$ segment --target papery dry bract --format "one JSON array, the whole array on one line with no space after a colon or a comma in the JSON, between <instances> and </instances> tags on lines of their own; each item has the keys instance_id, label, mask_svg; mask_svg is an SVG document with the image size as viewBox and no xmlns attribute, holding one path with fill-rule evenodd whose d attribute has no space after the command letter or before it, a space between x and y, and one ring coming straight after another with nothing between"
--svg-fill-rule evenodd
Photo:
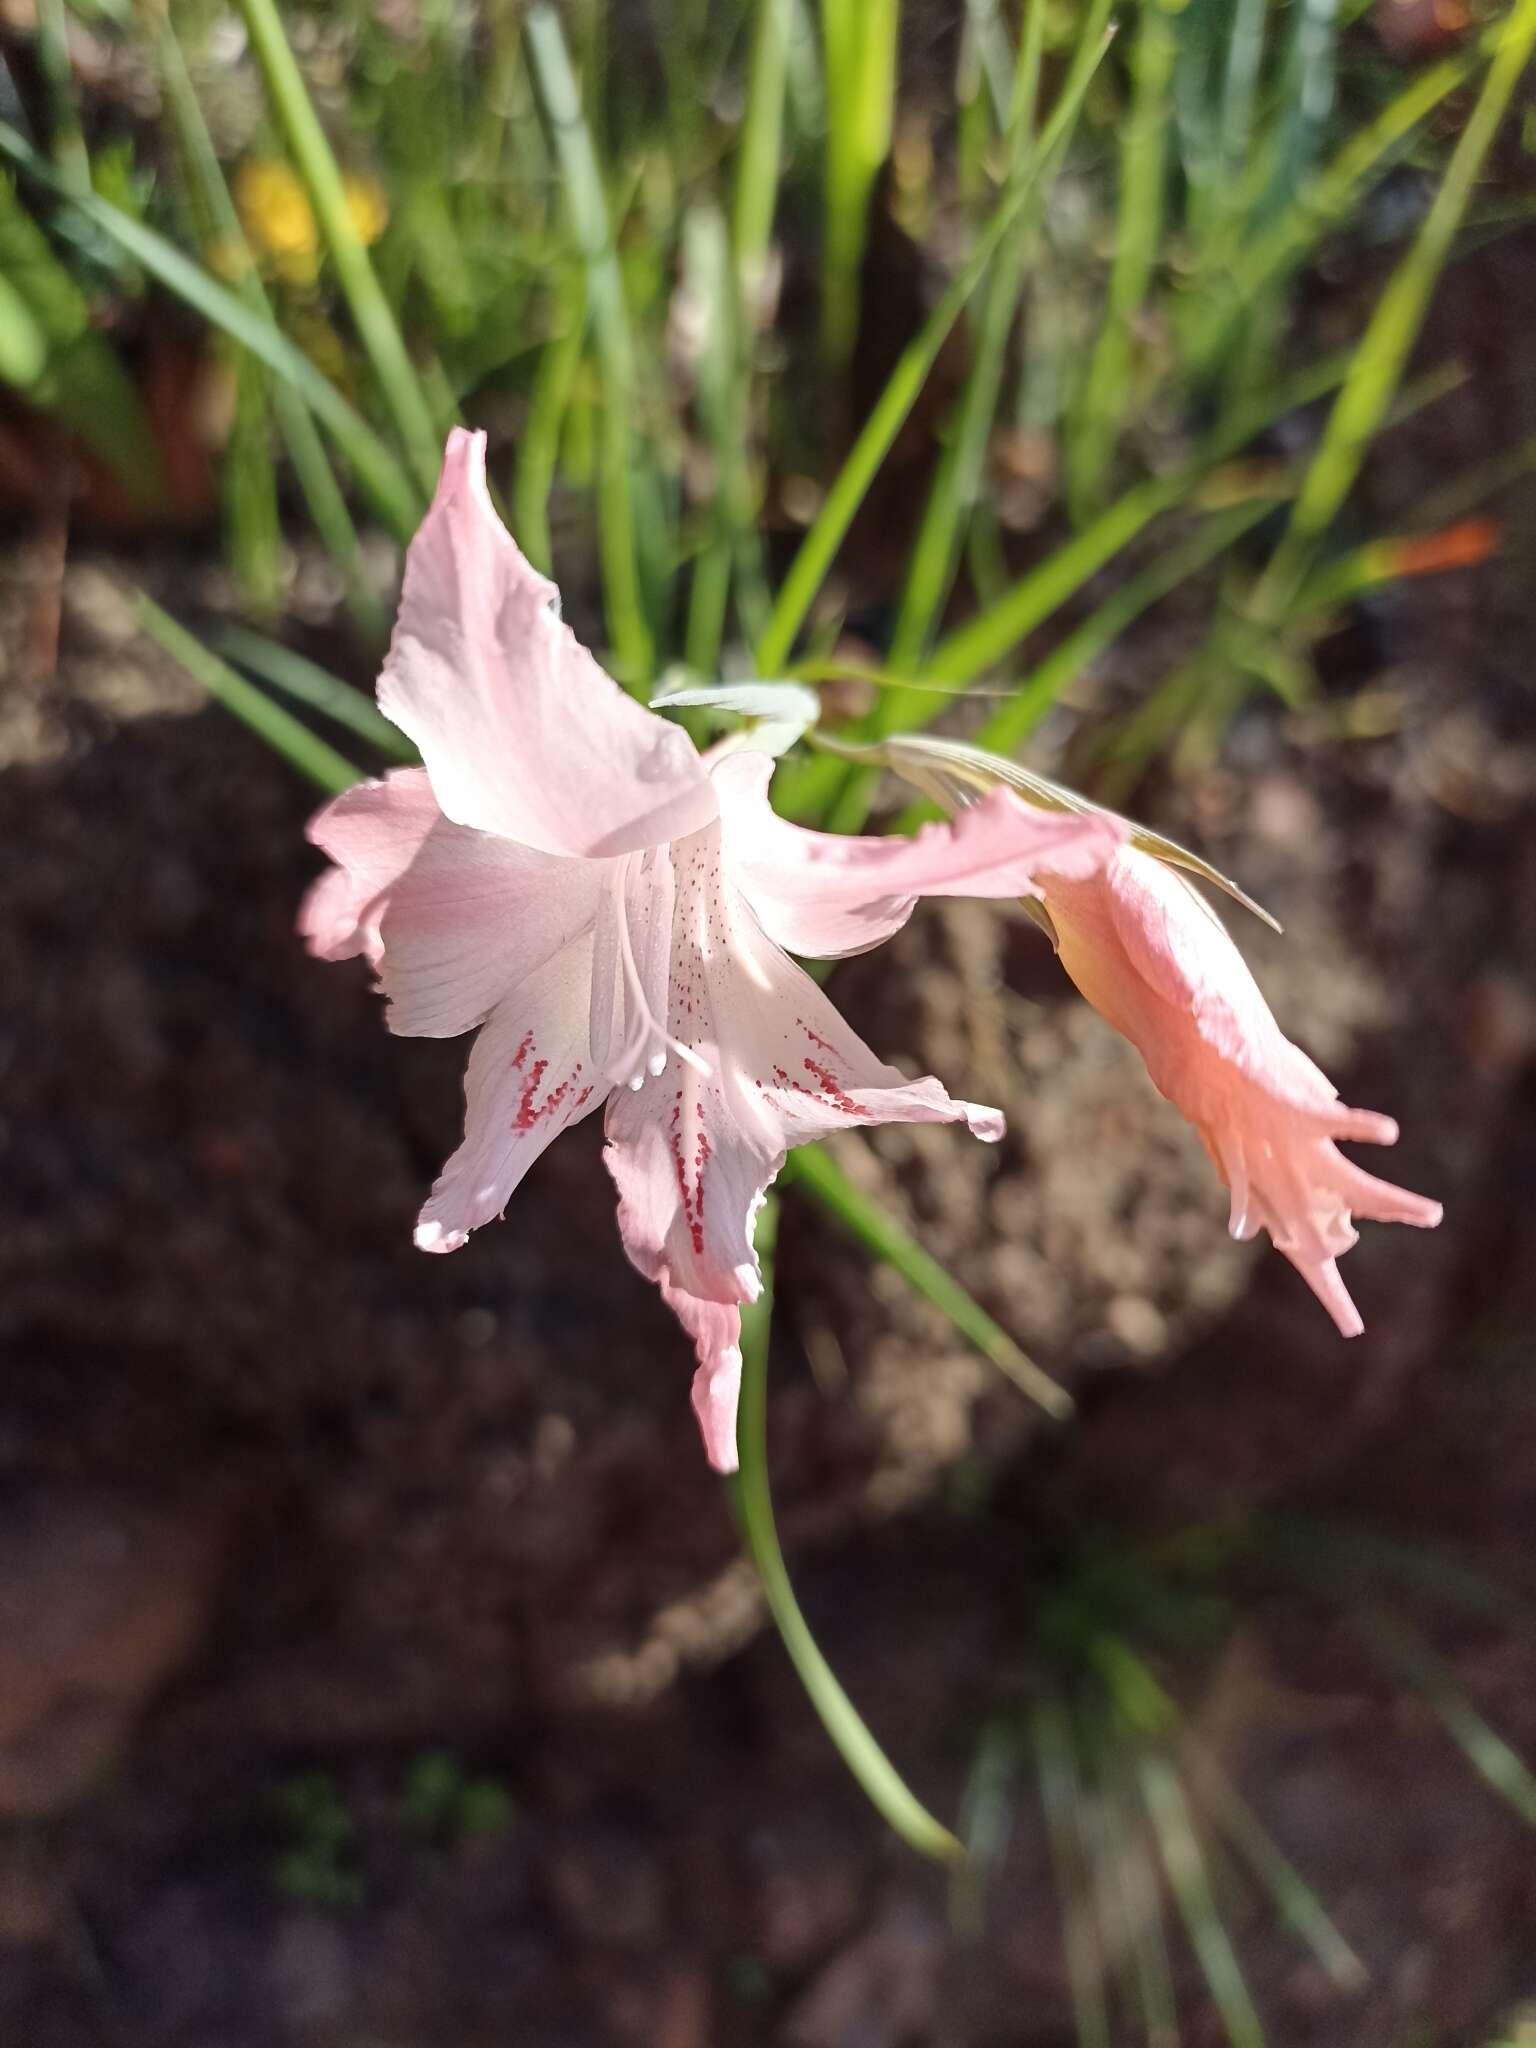
<instances>
[{"instance_id":1,"label":"papery dry bract","mask_svg":"<svg viewBox=\"0 0 1536 2048\"><path fill-rule=\"evenodd\" d=\"M445 1037L480 1027L467 1067L465 1137L436 1184L416 1226L421 1248L449 1252L502 1210L521 1178L554 1136L602 1104L624 1246L692 1336L699 1361L693 1398L712 1463L733 1468L741 1304L759 1292L753 1218L789 1147L859 1124L963 1120L983 1139L1002 1134L999 1112L952 1099L935 1079L910 1080L875 1056L783 949L831 958L875 944L903 925L920 895L1037 896L1044 876L1089 878L1124 839L1113 821L1034 812L1003 790L913 839L849 839L808 832L781 822L768 806L769 758L744 752L703 759L680 729L627 697L559 621L556 589L524 560L494 514L484 485L482 437L454 432L435 501L409 552L400 616L378 691L381 708L419 744L425 765L346 792L316 816L309 833L337 864L313 886L300 929L323 958L363 953L376 968L396 1032Z\"/></svg>"},{"instance_id":2,"label":"papery dry bract","mask_svg":"<svg viewBox=\"0 0 1536 2048\"><path fill-rule=\"evenodd\" d=\"M1155 1086L1194 1124L1232 1196L1231 1231L1243 1239L1263 1228L1313 1289L1345 1336L1360 1334L1363 1323L1337 1269L1336 1259L1358 1241L1351 1215L1433 1228L1441 1219L1440 1205L1368 1174L1338 1151L1335 1139L1393 1144L1399 1133L1391 1118L1345 1106L1321 1070L1281 1032L1247 966L1214 911L1180 873L1128 844L1092 877L1047 881L1043 894L1063 965L1084 996L1142 1053Z\"/></svg>"}]
</instances>

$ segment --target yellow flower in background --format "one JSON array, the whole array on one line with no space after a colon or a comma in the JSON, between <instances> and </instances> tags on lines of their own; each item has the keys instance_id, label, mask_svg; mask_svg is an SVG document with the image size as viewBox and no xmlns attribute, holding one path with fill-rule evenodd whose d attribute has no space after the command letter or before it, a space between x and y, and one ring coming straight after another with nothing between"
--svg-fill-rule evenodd
<instances>
[{"instance_id":1,"label":"yellow flower in background","mask_svg":"<svg viewBox=\"0 0 1536 2048\"><path fill-rule=\"evenodd\" d=\"M241 165L234 180L234 196L244 229L260 260L285 281L298 285L312 284L318 276L322 252L318 226L307 194L297 174L280 159L253 159ZM388 203L381 186L374 179L345 176L344 193L354 231L366 246L378 239L388 221Z\"/></svg>"},{"instance_id":2,"label":"yellow flower in background","mask_svg":"<svg viewBox=\"0 0 1536 2048\"><path fill-rule=\"evenodd\" d=\"M353 227L360 241L369 247L380 238L389 220L388 200L381 185L371 177L355 177L349 174L343 180L345 198Z\"/></svg>"},{"instance_id":3,"label":"yellow flower in background","mask_svg":"<svg viewBox=\"0 0 1536 2048\"><path fill-rule=\"evenodd\" d=\"M280 276L293 283L312 283L319 267L319 235L313 212L301 181L288 165L276 159L255 159L241 165L235 179L234 195L243 226L259 256L267 259Z\"/></svg>"}]
</instances>

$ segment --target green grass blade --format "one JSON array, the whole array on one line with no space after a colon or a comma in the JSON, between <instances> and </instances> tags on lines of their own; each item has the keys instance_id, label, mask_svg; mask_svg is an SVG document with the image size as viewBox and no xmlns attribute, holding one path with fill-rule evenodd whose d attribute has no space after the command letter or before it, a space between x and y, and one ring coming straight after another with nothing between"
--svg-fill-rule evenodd
<instances>
[{"instance_id":1,"label":"green grass blade","mask_svg":"<svg viewBox=\"0 0 1536 2048\"><path fill-rule=\"evenodd\" d=\"M0 149L31 178L57 194L195 312L235 340L298 390L352 465L358 479L397 538L407 540L421 517L423 502L396 458L343 396L284 334L159 234L95 194L71 194L44 160L14 128L0 121Z\"/></svg>"},{"instance_id":2,"label":"green grass blade","mask_svg":"<svg viewBox=\"0 0 1536 2048\"><path fill-rule=\"evenodd\" d=\"M535 0L523 27L532 73L561 170L565 206L587 275L589 313L602 372L599 502L599 539L609 635L620 679L635 690L649 683L655 668L654 642L644 603L633 489L635 454L632 420L635 395L635 349L598 155L558 16L545 0Z\"/></svg>"},{"instance_id":3,"label":"green grass blade","mask_svg":"<svg viewBox=\"0 0 1536 2048\"><path fill-rule=\"evenodd\" d=\"M1417 1691L1433 1709L1474 1770L1527 1825L1536 1827L1536 1774L1482 1716L1449 1667L1416 1632L1378 1607L1361 1604L1351 1610L1352 1623L1380 1661Z\"/></svg>"},{"instance_id":4,"label":"green grass blade","mask_svg":"<svg viewBox=\"0 0 1536 2048\"><path fill-rule=\"evenodd\" d=\"M1216 133L1216 151L1213 199L1220 210L1239 187L1250 156L1255 94L1263 55L1267 0L1234 0Z\"/></svg>"},{"instance_id":5,"label":"green grass blade","mask_svg":"<svg viewBox=\"0 0 1536 2048\"><path fill-rule=\"evenodd\" d=\"M827 103L821 321L823 356L829 378L840 379L851 355L858 324L860 275L867 232L868 207L876 176L890 149L894 111L900 0L821 0L823 55Z\"/></svg>"},{"instance_id":6,"label":"green grass blade","mask_svg":"<svg viewBox=\"0 0 1536 2048\"><path fill-rule=\"evenodd\" d=\"M878 1201L857 1186L822 1146L805 1146L791 1154L782 1177L805 1192L946 1317L958 1333L1000 1369L1019 1389L1059 1421L1073 1411L1072 1397L1038 1367L953 1278Z\"/></svg>"},{"instance_id":7,"label":"green grass blade","mask_svg":"<svg viewBox=\"0 0 1536 2048\"><path fill-rule=\"evenodd\" d=\"M1347 1573L1352 1584L1377 1571L1441 1602L1508 1628L1536 1635L1536 1589L1528 1570L1518 1584L1510 1584L1477 1556L1438 1541L1418 1541L1398 1533L1348 1522L1314 1521L1296 1514L1263 1517L1252 1525L1253 1538L1262 1551L1273 1552L1323 1590L1337 1586L1341 1573Z\"/></svg>"},{"instance_id":8,"label":"green grass blade","mask_svg":"<svg viewBox=\"0 0 1536 2048\"><path fill-rule=\"evenodd\" d=\"M1190 499L1208 475L1269 425L1334 388L1347 371L1342 359L1331 358L1294 375L1275 392L1238 410L1175 471L1135 484L1085 528L1028 572L997 601L941 639L924 666L924 686L898 686L886 692L876 714L880 731L906 731L929 723L954 691L970 683L1047 620L1153 520ZM800 764L775 797L788 815L805 820L836 817L840 830L858 830L866 813L872 783L864 780L863 805L840 794L861 771L825 757Z\"/></svg>"},{"instance_id":9,"label":"green grass blade","mask_svg":"<svg viewBox=\"0 0 1536 2048\"><path fill-rule=\"evenodd\" d=\"M702 201L688 208L682 227L682 292L689 306L694 350L694 404L711 449L715 486L708 517L711 529L692 571L684 661L697 675L718 675L733 562L746 560L756 533L746 459L748 357L739 295L724 216L715 206Z\"/></svg>"},{"instance_id":10,"label":"green grass blade","mask_svg":"<svg viewBox=\"0 0 1536 2048\"><path fill-rule=\"evenodd\" d=\"M364 779L362 772L269 697L266 693L227 665L141 593L136 608L140 625L216 699L295 769L320 788L335 795Z\"/></svg>"},{"instance_id":11,"label":"green grass blade","mask_svg":"<svg viewBox=\"0 0 1536 2048\"><path fill-rule=\"evenodd\" d=\"M0 380L24 391L40 379L47 364L49 352L47 336L24 299L4 277L0 274Z\"/></svg>"},{"instance_id":12,"label":"green grass blade","mask_svg":"<svg viewBox=\"0 0 1536 2048\"><path fill-rule=\"evenodd\" d=\"M791 31L791 0L757 0L744 115L739 133L731 223L733 249L745 326L748 333L761 290L778 197L788 50Z\"/></svg>"},{"instance_id":13,"label":"green grass blade","mask_svg":"<svg viewBox=\"0 0 1536 2048\"><path fill-rule=\"evenodd\" d=\"M406 764L417 764L421 756L396 726L382 716L369 696L298 653L265 636L238 625L228 625L214 635L214 649L256 674L264 682L342 725L393 760Z\"/></svg>"},{"instance_id":14,"label":"green grass blade","mask_svg":"<svg viewBox=\"0 0 1536 2048\"><path fill-rule=\"evenodd\" d=\"M1079 519L1090 515L1100 501L1122 422L1130 403L1133 327L1151 285L1161 241L1171 130L1171 89L1177 46L1170 0L1141 0L1140 22L1132 58L1133 98L1122 125L1114 256L1098 335L1067 446L1067 497Z\"/></svg>"},{"instance_id":15,"label":"green grass blade","mask_svg":"<svg viewBox=\"0 0 1536 2048\"><path fill-rule=\"evenodd\" d=\"M8 381L23 389L28 402L63 421L112 471L139 503L150 509L163 509L168 491L157 442L134 384L109 340L94 327L88 300L21 201L11 177L0 174L0 273L11 296ZM25 164L48 189L61 195L74 189L47 160L24 144ZM12 131L0 128L0 149Z\"/></svg>"},{"instance_id":16,"label":"green grass blade","mask_svg":"<svg viewBox=\"0 0 1536 2048\"><path fill-rule=\"evenodd\" d=\"M1150 1756L1142 1758L1138 1771L1143 1797L1174 1897L1232 2048L1264 2048L1264 2032L1241 1970L1233 1944L1217 1906L1205 1861L1175 1768L1165 1758Z\"/></svg>"},{"instance_id":17,"label":"green grass blade","mask_svg":"<svg viewBox=\"0 0 1536 2048\"><path fill-rule=\"evenodd\" d=\"M974 1940L983 1932L986 1876L1000 1862L1005 1852L1012 1821L1011 1786L1019 1766L1019 1744L1012 1726L995 1721L983 1729L961 1799L959 1834L966 1853L966 1862L956 1865L951 1876L949 1904L951 1926L964 1938Z\"/></svg>"},{"instance_id":18,"label":"green grass blade","mask_svg":"<svg viewBox=\"0 0 1536 2048\"><path fill-rule=\"evenodd\" d=\"M367 580L356 530L308 404L285 378L270 377L272 408L315 528L343 580L352 616L367 638L379 642L388 635L388 615ZM252 258L173 25L167 13L154 40L162 88L208 228L235 253L240 264L239 290L253 311L275 328L277 321Z\"/></svg>"},{"instance_id":19,"label":"green grass blade","mask_svg":"<svg viewBox=\"0 0 1536 2048\"><path fill-rule=\"evenodd\" d=\"M1262 207L1271 214L1289 205L1311 175L1334 100L1337 47L1340 26L1338 0L1297 0L1280 90L1284 108L1276 167Z\"/></svg>"},{"instance_id":20,"label":"green grass blade","mask_svg":"<svg viewBox=\"0 0 1536 2048\"><path fill-rule=\"evenodd\" d=\"M1036 179L1033 204L1020 215L996 250L984 293L973 358L948 441L935 474L913 549L887 662L899 674L917 663L952 587L964 528L978 500L985 465L988 437L995 423L1008 343L1036 233L1041 180ZM1028 138L1040 61L1046 0L1029 0L1010 100L1009 146L1013 157L1012 180L1017 181L1035 169ZM1078 63L1088 61L1101 42L1110 0L1093 0L1077 49ZM1070 127L1056 132L1052 153L1059 157L1070 138ZM1070 80L1064 94L1076 114L1081 98Z\"/></svg>"},{"instance_id":21,"label":"green grass blade","mask_svg":"<svg viewBox=\"0 0 1536 2048\"><path fill-rule=\"evenodd\" d=\"M1037 628L1155 518L1189 500L1203 479L1265 428L1337 385L1344 371L1335 358L1296 374L1278 391L1246 407L1207 440L1176 470L1133 486L1083 529L1013 586L1004 599L941 640L925 672L928 681L955 686L971 682Z\"/></svg>"},{"instance_id":22,"label":"green grass blade","mask_svg":"<svg viewBox=\"0 0 1536 2048\"><path fill-rule=\"evenodd\" d=\"M1032 176L1003 196L966 264L951 282L920 331L901 356L793 560L757 648L756 663L759 675L780 674L851 521L917 398L948 333L986 271L993 253L1031 195ZM1107 44L1101 41L1072 83L1072 102L1065 88L1042 138L1036 165L1048 158L1058 127L1071 119Z\"/></svg>"},{"instance_id":23,"label":"green grass blade","mask_svg":"<svg viewBox=\"0 0 1536 2048\"><path fill-rule=\"evenodd\" d=\"M784 1647L824 1728L867 1797L892 1829L917 1852L947 1863L964 1855L960 1842L918 1800L887 1757L841 1687L816 1642L797 1603L776 1531L767 1468L767 1371L772 1298L776 1202L770 1194L757 1220L756 1245L763 1272L763 1290L758 1302L743 1310L742 1346L743 1362L738 1418L739 1471L727 1482L736 1518Z\"/></svg>"},{"instance_id":24,"label":"green grass blade","mask_svg":"<svg viewBox=\"0 0 1536 2048\"><path fill-rule=\"evenodd\" d=\"M1269 1894L1282 1918L1310 1949L1325 1972L1341 1991L1355 1993L1370 1981L1367 1968L1339 1930L1317 1896L1235 1788L1214 1756L1198 1745L1191 1748L1192 1769L1223 1833Z\"/></svg>"},{"instance_id":25,"label":"green grass blade","mask_svg":"<svg viewBox=\"0 0 1536 2048\"><path fill-rule=\"evenodd\" d=\"M1308 1946L1339 1989L1358 1992L1369 1979L1365 1967L1338 1930L1316 1896L1238 1792L1217 1757L1184 1725L1177 1706L1142 1657L1122 1637L1107 1635L1094 1644L1095 1661L1130 1723L1167 1741L1175 1738L1190 1762L1190 1785L1212 1809L1225 1834L1270 1894L1279 1913Z\"/></svg>"},{"instance_id":26,"label":"green grass blade","mask_svg":"<svg viewBox=\"0 0 1536 2048\"><path fill-rule=\"evenodd\" d=\"M1393 403L1413 346L1486 155L1536 43L1536 0L1516 0L1481 90L1413 245L1394 271L1352 359L1350 369L1303 482L1286 531L1255 594L1254 611L1261 624L1280 620L1299 592L1321 536L1328 530L1353 486L1370 445Z\"/></svg>"},{"instance_id":27,"label":"green grass blade","mask_svg":"<svg viewBox=\"0 0 1536 2048\"><path fill-rule=\"evenodd\" d=\"M1145 2048L1179 2048L1180 2036L1174 1978L1165 1929L1161 1890L1145 1832L1146 1821L1136 1801L1133 1764L1124 1744L1107 1739L1101 1749L1100 1794L1108 1826L1108 1852L1111 1860L1110 1881L1117 1887L1119 1913L1130 1944Z\"/></svg>"},{"instance_id":28,"label":"green grass blade","mask_svg":"<svg viewBox=\"0 0 1536 2048\"><path fill-rule=\"evenodd\" d=\"M1252 305L1274 290L1332 230L1343 224L1435 109L1471 77L1495 40L1487 36L1422 71L1373 119L1351 136L1331 161L1284 212L1235 252L1229 264L1215 268L1183 321L1185 352L1196 378L1209 378L1232 352L1234 331Z\"/></svg>"},{"instance_id":29,"label":"green grass blade","mask_svg":"<svg viewBox=\"0 0 1536 2048\"><path fill-rule=\"evenodd\" d=\"M585 279L578 275L560 294L560 317L564 323L543 345L535 374L528 413L519 441L511 495L517 542L532 564L546 575L552 574L553 557L549 523L549 502L558 466L560 445L575 378L581 363L587 327Z\"/></svg>"},{"instance_id":30,"label":"green grass blade","mask_svg":"<svg viewBox=\"0 0 1536 2048\"><path fill-rule=\"evenodd\" d=\"M68 46L68 21L65 0L37 0L35 22L37 64L47 93L53 157L63 175L76 190L90 190L91 181L90 161L75 101L73 71Z\"/></svg>"},{"instance_id":31,"label":"green grass blade","mask_svg":"<svg viewBox=\"0 0 1536 2048\"><path fill-rule=\"evenodd\" d=\"M277 0L239 0L239 5L275 113L307 189L341 289L391 415L419 489L430 496L437 484L443 437L367 251L353 222L340 169L317 115L285 33Z\"/></svg>"},{"instance_id":32,"label":"green grass blade","mask_svg":"<svg viewBox=\"0 0 1536 2048\"><path fill-rule=\"evenodd\" d=\"M1065 1706L1055 1698L1040 1702L1032 1716L1033 1743L1053 1872L1061 1911L1063 1943L1078 2048L1110 2048L1111 2037L1105 1991L1105 1976L1092 1895L1084 1865L1081 1789L1071 1719Z\"/></svg>"},{"instance_id":33,"label":"green grass blade","mask_svg":"<svg viewBox=\"0 0 1536 2048\"><path fill-rule=\"evenodd\" d=\"M234 411L219 478L224 524L224 551L247 607L258 616L269 620L279 608L281 596L280 546L281 530L270 435L271 418L267 385L261 365L226 342L222 349L233 371L235 390Z\"/></svg>"},{"instance_id":34,"label":"green grass blade","mask_svg":"<svg viewBox=\"0 0 1536 2048\"><path fill-rule=\"evenodd\" d=\"M1267 490L1249 502L1209 516L1191 534L1167 550L1105 599L1043 659L983 726L974 744L997 753L1011 754L1051 710L1072 681L1146 611L1196 576L1271 512L1279 500Z\"/></svg>"}]
</instances>

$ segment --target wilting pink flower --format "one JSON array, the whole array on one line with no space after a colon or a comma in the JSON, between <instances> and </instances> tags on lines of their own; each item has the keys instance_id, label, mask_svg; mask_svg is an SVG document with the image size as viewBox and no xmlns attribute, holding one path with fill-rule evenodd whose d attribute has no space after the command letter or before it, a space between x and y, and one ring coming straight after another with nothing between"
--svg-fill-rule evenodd
<instances>
[{"instance_id":1,"label":"wilting pink flower","mask_svg":"<svg viewBox=\"0 0 1536 2048\"><path fill-rule=\"evenodd\" d=\"M530 567L497 520L485 489L482 437L453 434L433 506L409 551L400 616L378 691L380 707L418 744L425 764L350 790L317 814L309 834L337 863L310 891L299 924L313 951L330 960L364 953L377 970L395 1032L436 1037L480 1030L467 1066L465 1135L423 1208L415 1236L423 1250L450 1251L501 1211L523 1175L557 1133L606 1103L607 1160L619 1192L619 1227L631 1260L661 1291L697 1347L694 1403L712 1463L733 1468L741 1306L760 1291L753 1218L789 1147L856 1125L963 1120L984 1140L1002 1134L999 1112L951 1098L934 1078L912 1081L877 1059L786 952L832 958L865 949L900 929L920 895L1038 896L1041 876L1087 878L1124 837L1113 821L1034 812L1003 791L911 839L844 838L801 830L777 818L766 800L772 760L749 752L702 758L681 730L625 696L559 621L556 588Z\"/></svg>"},{"instance_id":2,"label":"wilting pink flower","mask_svg":"<svg viewBox=\"0 0 1536 2048\"><path fill-rule=\"evenodd\" d=\"M1141 1051L1154 1084L1195 1126L1232 1198L1231 1231L1246 1239L1263 1227L1316 1293L1344 1336L1359 1335L1364 1325L1337 1270L1336 1259L1358 1241L1351 1215L1433 1228L1441 1219L1441 1205L1372 1176L1337 1151L1337 1138L1391 1145L1399 1133L1390 1117L1346 1107L1319 1068L1283 1035L1244 961L1214 912L1182 876L1150 854L1123 844L1103 869L1086 877L1048 877L1042 892L1067 972L1090 1003Z\"/></svg>"}]
</instances>

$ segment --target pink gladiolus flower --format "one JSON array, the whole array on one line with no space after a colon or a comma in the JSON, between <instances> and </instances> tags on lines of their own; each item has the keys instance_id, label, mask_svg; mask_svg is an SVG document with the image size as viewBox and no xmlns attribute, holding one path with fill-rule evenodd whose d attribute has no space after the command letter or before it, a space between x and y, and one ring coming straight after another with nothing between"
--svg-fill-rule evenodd
<instances>
[{"instance_id":1,"label":"pink gladiolus flower","mask_svg":"<svg viewBox=\"0 0 1536 2048\"><path fill-rule=\"evenodd\" d=\"M1319 1068L1281 1032L1247 966L1214 911L1177 871L1127 843L1102 870L1086 877L1048 878L1042 893L1057 934L1061 962L1086 999L1141 1052L1155 1086L1194 1124L1232 1198L1230 1229L1240 1239L1264 1229L1312 1288L1345 1336L1358 1335L1364 1326L1337 1269L1336 1259L1358 1241L1350 1215L1432 1228L1441 1221L1441 1205L1370 1175L1337 1151L1337 1138L1392 1145L1399 1133L1390 1117L1346 1107Z\"/></svg>"},{"instance_id":2,"label":"pink gladiolus flower","mask_svg":"<svg viewBox=\"0 0 1536 2048\"><path fill-rule=\"evenodd\" d=\"M1002 1116L879 1062L787 952L837 958L894 934L922 895L1036 896L1043 877L1088 879L1125 836L1115 821L1033 811L1003 790L912 839L843 838L801 830L777 818L766 801L772 760L749 751L701 758L683 731L627 697L559 621L557 590L525 561L495 516L484 485L482 437L453 433L435 501L409 552L400 615L378 689L380 708L418 744L425 764L348 791L317 814L309 834L336 863L310 890L299 924L313 952L332 960L363 953L377 970L395 1032L438 1037L479 1030L467 1067L465 1134L420 1215L416 1243L449 1252L496 1215L550 1140L601 1104L625 1250L678 1316L698 1352L693 1401L712 1464L734 1468L741 1304L759 1293L753 1219L789 1147L859 1124L965 1121L981 1139L1001 1136Z\"/></svg>"}]
</instances>

